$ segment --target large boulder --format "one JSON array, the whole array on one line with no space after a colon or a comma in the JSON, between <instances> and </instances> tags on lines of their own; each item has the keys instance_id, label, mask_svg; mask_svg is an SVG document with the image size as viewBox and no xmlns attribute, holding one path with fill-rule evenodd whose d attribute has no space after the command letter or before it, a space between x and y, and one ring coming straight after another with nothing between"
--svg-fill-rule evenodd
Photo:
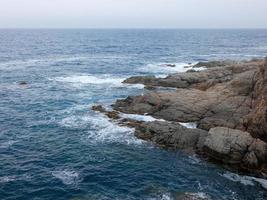
<instances>
[{"instance_id":1,"label":"large boulder","mask_svg":"<svg viewBox=\"0 0 267 200\"><path fill-rule=\"evenodd\" d=\"M206 154L211 158L229 165L234 165L243 169L248 170L256 169L259 170L265 170L267 162L267 145L264 141L257 139L253 138L250 133L224 127L217 127L211 129L208 134L205 140L203 149Z\"/></svg>"}]
</instances>

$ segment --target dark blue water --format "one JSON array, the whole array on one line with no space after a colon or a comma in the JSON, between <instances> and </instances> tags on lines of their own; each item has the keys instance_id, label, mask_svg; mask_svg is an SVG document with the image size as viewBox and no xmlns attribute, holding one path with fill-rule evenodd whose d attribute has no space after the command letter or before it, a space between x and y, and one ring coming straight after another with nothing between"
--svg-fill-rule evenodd
<instances>
[{"instance_id":1,"label":"dark blue water","mask_svg":"<svg viewBox=\"0 0 267 200\"><path fill-rule=\"evenodd\" d=\"M218 166L207 163L194 156L189 156L179 152L168 151L155 147L149 143L139 140L133 136L133 130L118 126L101 115L90 110L90 106L98 102L108 106L117 99L146 92L138 85L131 86L120 84L124 78L134 75L144 75L148 74L163 75L179 70L183 63L225 58L244 59L267 56L267 30L0 30L0 199L42 200L99 199L171 199L178 193L190 192L209 196L215 199L267 199L267 193L258 182L231 174ZM171 69L161 68L159 63L176 63L178 67ZM19 85L19 81L26 81L28 85Z\"/></svg>"}]
</instances>

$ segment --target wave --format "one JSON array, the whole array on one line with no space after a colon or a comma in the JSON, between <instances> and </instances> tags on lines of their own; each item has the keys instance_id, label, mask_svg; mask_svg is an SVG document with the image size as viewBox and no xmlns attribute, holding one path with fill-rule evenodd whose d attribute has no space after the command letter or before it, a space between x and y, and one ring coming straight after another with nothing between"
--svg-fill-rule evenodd
<instances>
[{"instance_id":1,"label":"wave","mask_svg":"<svg viewBox=\"0 0 267 200\"><path fill-rule=\"evenodd\" d=\"M91 116L89 117L90 121L90 127L94 129L93 130L89 131L88 139L91 141L98 142L123 143L130 144L139 145L143 143L143 141L139 139L134 136L134 130L133 128L123 127L109 121L107 117L101 114L100 114L96 116Z\"/></svg>"},{"instance_id":2,"label":"wave","mask_svg":"<svg viewBox=\"0 0 267 200\"><path fill-rule=\"evenodd\" d=\"M181 72L185 72L193 67L195 63L192 64L188 63L157 63L155 64L149 64L145 66L143 66L137 69L138 72L142 72L158 74L157 76L163 79L165 74ZM193 68L196 70L203 70L207 68L205 68ZM173 67L171 67L167 65L176 65Z\"/></svg>"},{"instance_id":3,"label":"wave","mask_svg":"<svg viewBox=\"0 0 267 200\"><path fill-rule=\"evenodd\" d=\"M65 55L66 56L62 55L64 56L50 57L36 59L16 60L14 61L0 62L0 70L7 70L22 69L26 67L39 66L49 66L54 65L58 63L64 62L64 64L70 62L68 63L77 62L82 62L91 60L96 59L102 59L106 60L117 59L127 59L129 58L125 56L113 55L99 55L81 56L83 55L71 56L72 57Z\"/></svg>"},{"instance_id":4,"label":"wave","mask_svg":"<svg viewBox=\"0 0 267 200\"><path fill-rule=\"evenodd\" d=\"M4 177L0 177L0 183L6 183L11 182L16 180L16 177L14 176L2 176Z\"/></svg>"},{"instance_id":5,"label":"wave","mask_svg":"<svg viewBox=\"0 0 267 200\"><path fill-rule=\"evenodd\" d=\"M138 139L134 136L134 129L120 126L114 122L109 121L109 119L104 115L100 113L96 113L96 114L78 116L76 115L64 118L58 123L62 126L66 128L76 129L80 129L84 128L88 129L87 136L86 136L88 141L90 142L97 143L122 143L138 145L142 144L143 142L142 140Z\"/></svg>"},{"instance_id":6,"label":"wave","mask_svg":"<svg viewBox=\"0 0 267 200\"><path fill-rule=\"evenodd\" d=\"M52 171L52 175L56 178L60 179L61 180L63 184L68 185L72 185L77 184L80 179L79 173L75 172L77 171L66 169L62 170L60 170Z\"/></svg>"},{"instance_id":7,"label":"wave","mask_svg":"<svg viewBox=\"0 0 267 200\"><path fill-rule=\"evenodd\" d=\"M97 75L99 76L91 75L73 75L71 76L61 77L57 77L53 79L49 79L52 80L56 80L54 81L69 83L76 87L81 87L89 85L104 85L110 87L131 87L141 89L145 88L143 84L126 84L122 83L127 77L124 78L112 76L113 75Z\"/></svg>"},{"instance_id":8,"label":"wave","mask_svg":"<svg viewBox=\"0 0 267 200\"><path fill-rule=\"evenodd\" d=\"M11 141L7 141L5 142L0 144L0 149L8 148L14 144L18 142L14 140L9 140Z\"/></svg>"},{"instance_id":9,"label":"wave","mask_svg":"<svg viewBox=\"0 0 267 200\"><path fill-rule=\"evenodd\" d=\"M220 176L222 176L234 182L239 182L244 185L252 186L256 185L254 184L256 183L260 184L263 188L267 189L267 179L263 179L249 176L244 176L229 172L223 174Z\"/></svg>"}]
</instances>

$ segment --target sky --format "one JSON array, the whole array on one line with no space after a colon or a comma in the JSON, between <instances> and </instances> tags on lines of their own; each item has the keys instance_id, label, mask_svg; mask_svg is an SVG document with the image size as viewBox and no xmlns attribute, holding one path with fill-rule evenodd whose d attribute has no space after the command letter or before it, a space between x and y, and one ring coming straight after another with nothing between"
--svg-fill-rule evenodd
<instances>
[{"instance_id":1,"label":"sky","mask_svg":"<svg viewBox=\"0 0 267 200\"><path fill-rule=\"evenodd\" d=\"M3 28L267 28L267 0L0 0L0 27Z\"/></svg>"}]
</instances>

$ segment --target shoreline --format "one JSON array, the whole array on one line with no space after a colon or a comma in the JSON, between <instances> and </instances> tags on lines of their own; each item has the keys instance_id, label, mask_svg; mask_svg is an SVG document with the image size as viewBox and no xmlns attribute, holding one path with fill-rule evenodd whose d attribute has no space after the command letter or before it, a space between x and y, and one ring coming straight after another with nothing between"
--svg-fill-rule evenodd
<instances>
[{"instance_id":1,"label":"shoreline","mask_svg":"<svg viewBox=\"0 0 267 200\"><path fill-rule=\"evenodd\" d=\"M141 139L149 141L166 148L171 148L201 155L209 160L230 168L242 173L266 179L267 175L267 126L265 113L267 109L267 58L265 59L254 59L250 61L220 61L200 62L185 72L171 74L164 78L157 78L154 76L140 76L127 78L123 83L130 84L144 84L147 91L144 95L136 96L130 96L122 100L118 100L112 106L114 110L108 111L100 105L93 106L92 109L106 114L110 119L115 120L121 125L135 128L135 136ZM151 116L155 119L146 121L129 117L129 115ZM187 127L182 123L196 123L196 127ZM173 90L164 91L157 90L157 88L173 88ZM207 68L204 70L194 70L194 68Z\"/></svg>"}]
</instances>

